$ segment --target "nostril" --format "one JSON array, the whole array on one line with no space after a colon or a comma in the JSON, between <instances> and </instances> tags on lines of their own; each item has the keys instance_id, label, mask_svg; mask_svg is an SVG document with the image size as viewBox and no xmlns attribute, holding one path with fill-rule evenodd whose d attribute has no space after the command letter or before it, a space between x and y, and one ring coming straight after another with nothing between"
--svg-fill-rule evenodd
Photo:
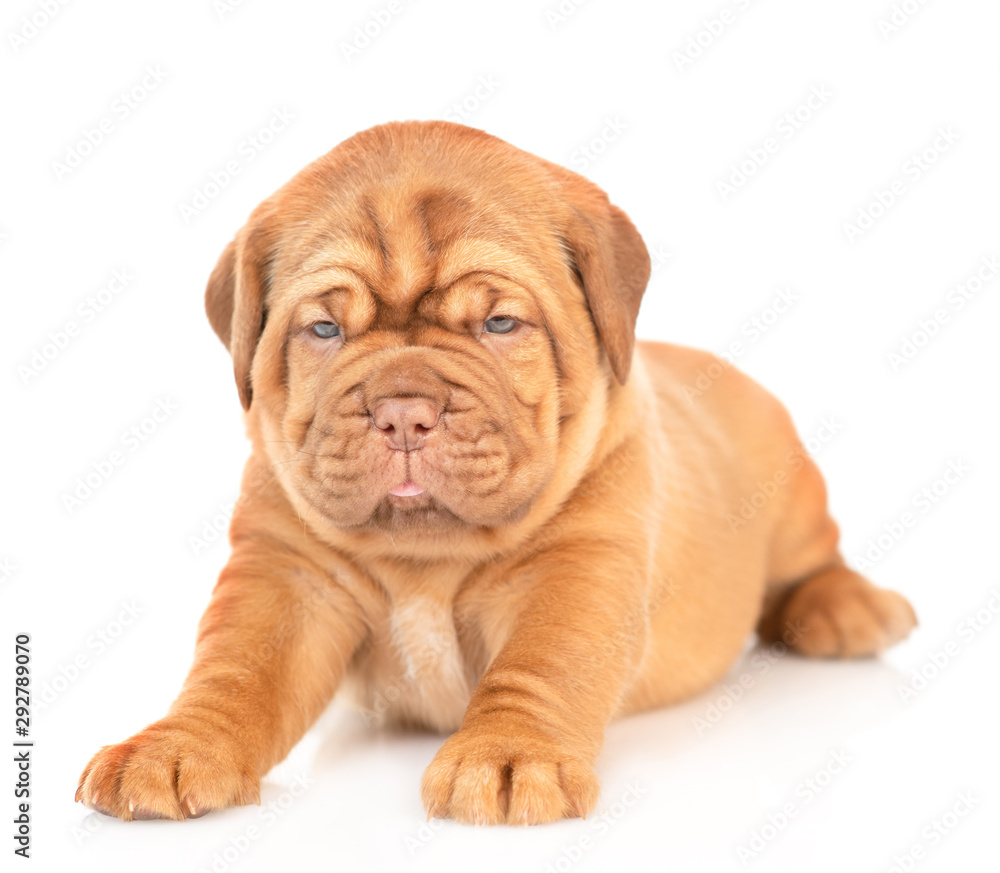
<instances>
[{"instance_id":1,"label":"nostril","mask_svg":"<svg viewBox=\"0 0 1000 873\"><path fill-rule=\"evenodd\" d=\"M391 447L398 450L409 450L421 447L424 441L437 425L441 412L440 406L429 399L417 397L394 397L381 400L371 410L371 423L382 432Z\"/></svg>"}]
</instances>

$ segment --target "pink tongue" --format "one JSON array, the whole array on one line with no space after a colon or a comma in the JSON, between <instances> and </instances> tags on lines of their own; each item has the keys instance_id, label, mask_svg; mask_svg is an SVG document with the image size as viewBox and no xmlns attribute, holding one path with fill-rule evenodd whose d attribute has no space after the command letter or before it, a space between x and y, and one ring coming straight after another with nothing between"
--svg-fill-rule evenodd
<instances>
[{"instance_id":1,"label":"pink tongue","mask_svg":"<svg viewBox=\"0 0 1000 873\"><path fill-rule=\"evenodd\" d=\"M425 489L413 482L407 481L395 487L389 492L391 495L403 497L414 496L421 494Z\"/></svg>"}]
</instances>

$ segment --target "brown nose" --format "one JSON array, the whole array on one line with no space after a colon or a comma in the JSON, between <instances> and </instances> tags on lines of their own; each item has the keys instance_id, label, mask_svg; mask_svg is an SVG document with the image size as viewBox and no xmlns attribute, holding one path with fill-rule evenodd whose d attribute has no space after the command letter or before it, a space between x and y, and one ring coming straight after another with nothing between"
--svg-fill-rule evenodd
<instances>
[{"instance_id":1,"label":"brown nose","mask_svg":"<svg viewBox=\"0 0 1000 873\"><path fill-rule=\"evenodd\" d=\"M375 427L384 433L391 448L398 451L407 451L421 448L427 436L435 427L440 417L441 410L439 406L429 399L420 397L394 397L379 401L371 412Z\"/></svg>"}]
</instances>

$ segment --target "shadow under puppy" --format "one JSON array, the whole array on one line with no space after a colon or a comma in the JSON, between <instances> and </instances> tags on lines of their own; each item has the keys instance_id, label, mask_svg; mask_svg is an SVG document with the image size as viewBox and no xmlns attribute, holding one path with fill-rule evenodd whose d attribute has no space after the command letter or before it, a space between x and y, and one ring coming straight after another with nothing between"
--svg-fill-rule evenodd
<instances>
[{"instance_id":1,"label":"shadow under puppy","mask_svg":"<svg viewBox=\"0 0 1000 873\"><path fill-rule=\"evenodd\" d=\"M222 255L206 289L208 319L231 353L252 447L230 533L232 553L201 622L194 665L169 714L123 743L102 748L85 769L76 797L94 809L126 819L185 818L259 799L260 778L286 755L341 688L395 722L452 732L424 774L422 796L428 814L471 823L540 823L591 812L600 792L593 766L610 718L694 696L724 675L753 631L809 656L870 655L907 636L916 619L904 597L876 587L843 564L821 477L780 403L736 369L726 367L708 389L693 391L699 373L717 360L703 351L634 340L634 324L650 271L647 250L629 218L589 181L480 131L442 121L386 124L355 135L309 166L258 207ZM751 519L739 517L739 507L765 481L780 482Z\"/></svg>"}]
</instances>

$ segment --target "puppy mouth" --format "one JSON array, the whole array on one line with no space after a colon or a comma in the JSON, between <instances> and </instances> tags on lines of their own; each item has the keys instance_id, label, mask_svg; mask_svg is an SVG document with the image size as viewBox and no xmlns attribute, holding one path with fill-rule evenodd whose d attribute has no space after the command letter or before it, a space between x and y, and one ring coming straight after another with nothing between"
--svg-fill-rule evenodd
<instances>
[{"instance_id":1,"label":"puppy mouth","mask_svg":"<svg viewBox=\"0 0 1000 873\"><path fill-rule=\"evenodd\" d=\"M384 498L377 503L366 524L381 529L400 532L405 530L422 531L453 529L467 526L465 522L420 486L408 481L388 492ZM396 493L404 490L405 485L405 494Z\"/></svg>"},{"instance_id":2,"label":"puppy mouth","mask_svg":"<svg viewBox=\"0 0 1000 873\"><path fill-rule=\"evenodd\" d=\"M413 481L407 480L392 488L388 493L393 496L403 498L415 497L424 493L424 489L419 485Z\"/></svg>"},{"instance_id":3,"label":"puppy mouth","mask_svg":"<svg viewBox=\"0 0 1000 873\"><path fill-rule=\"evenodd\" d=\"M382 502L383 506L392 515L398 518L407 517L412 522L419 518L434 514L434 510L441 509L440 505L425 488L408 478L388 491Z\"/></svg>"}]
</instances>

